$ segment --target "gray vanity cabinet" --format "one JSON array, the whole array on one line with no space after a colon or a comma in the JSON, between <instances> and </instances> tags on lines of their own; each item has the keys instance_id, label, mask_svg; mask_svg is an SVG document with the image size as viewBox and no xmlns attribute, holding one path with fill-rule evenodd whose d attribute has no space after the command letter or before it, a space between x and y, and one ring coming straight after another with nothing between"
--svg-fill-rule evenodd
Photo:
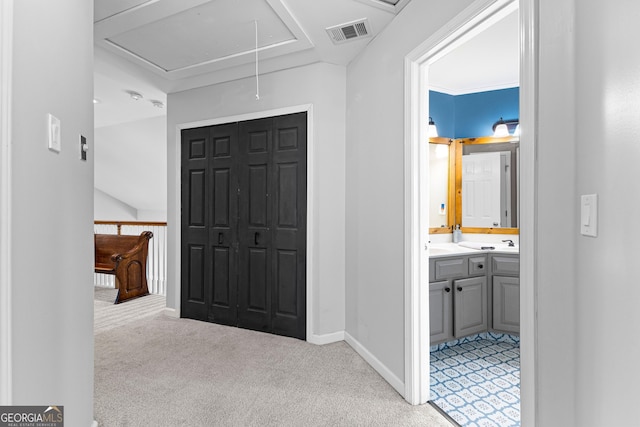
<instances>
[{"instance_id":1,"label":"gray vanity cabinet","mask_svg":"<svg viewBox=\"0 0 640 427\"><path fill-rule=\"evenodd\" d=\"M454 336L458 338L469 335L485 332L487 329L487 298L486 289L487 287L486 276L455 280L454 283L455 292L454 301Z\"/></svg>"},{"instance_id":2,"label":"gray vanity cabinet","mask_svg":"<svg viewBox=\"0 0 640 427\"><path fill-rule=\"evenodd\" d=\"M492 328L498 331L514 333L519 333L520 327L520 295L519 272L519 255L492 254L490 257L492 292Z\"/></svg>"},{"instance_id":3,"label":"gray vanity cabinet","mask_svg":"<svg viewBox=\"0 0 640 427\"><path fill-rule=\"evenodd\" d=\"M432 282L429 286L430 328L431 342L445 342L453 339L453 295L451 287L451 281L447 280L444 281Z\"/></svg>"},{"instance_id":4,"label":"gray vanity cabinet","mask_svg":"<svg viewBox=\"0 0 640 427\"><path fill-rule=\"evenodd\" d=\"M430 293L430 328L432 344L448 341L452 339L486 331L488 327L487 266L487 256L483 254L478 256L458 256L431 258L429 271L430 277L429 289Z\"/></svg>"}]
</instances>

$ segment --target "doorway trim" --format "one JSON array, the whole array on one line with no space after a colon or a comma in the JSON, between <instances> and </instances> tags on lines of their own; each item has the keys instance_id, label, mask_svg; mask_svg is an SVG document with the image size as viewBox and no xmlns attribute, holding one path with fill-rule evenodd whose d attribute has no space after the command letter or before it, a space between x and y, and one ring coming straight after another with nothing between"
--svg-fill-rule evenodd
<instances>
[{"instance_id":1,"label":"doorway trim","mask_svg":"<svg viewBox=\"0 0 640 427\"><path fill-rule=\"evenodd\" d=\"M314 247L313 232L317 226L314 213L315 200L314 140L313 117L313 104L304 104L295 106L203 120L199 121L176 124L175 139L176 137L175 152L176 159L181 159L181 130L199 127L212 126L229 123L259 119L303 112L307 112L307 201L306 264L306 341L315 344L325 344L336 340L327 341L327 337L314 334L314 296L315 284L313 280L313 271ZM181 251L177 249L173 261L175 266L173 278L175 284L174 295L177 306L173 315L180 318L181 272ZM169 185L175 185L177 198L172 209L176 210L175 218L180 219L180 175L181 162L177 161L176 180ZM180 246L181 238L180 223L175 224L168 224L168 233L173 235L176 243Z\"/></svg>"},{"instance_id":2,"label":"doorway trim","mask_svg":"<svg viewBox=\"0 0 640 427\"><path fill-rule=\"evenodd\" d=\"M428 95L428 66L452 49L476 34L506 11L518 7L520 16L520 119L522 130L520 139L521 149L520 181L521 203L520 215L521 315L521 419L523 425L535 425L537 409L536 396L535 356L537 346L536 327L535 235L535 179L536 175L535 160L537 116L537 27L538 23L537 0L484 0L475 2L463 11L405 57L405 290L405 399L412 404L422 404L428 402L430 393L428 267L427 247L429 242L428 211L426 204L428 197L428 150L419 142L427 139Z\"/></svg>"},{"instance_id":3,"label":"doorway trim","mask_svg":"<svg viewBox=\"0 0 640 427\"><path fill-rule=\"evenodd\" d=\"M11 129L12 81L13 23L13 0L2 0L0 4L0 166L0 380L0 405L12 405L12 376L11 291L11 147Z\"/></svg>"}]
</instances>

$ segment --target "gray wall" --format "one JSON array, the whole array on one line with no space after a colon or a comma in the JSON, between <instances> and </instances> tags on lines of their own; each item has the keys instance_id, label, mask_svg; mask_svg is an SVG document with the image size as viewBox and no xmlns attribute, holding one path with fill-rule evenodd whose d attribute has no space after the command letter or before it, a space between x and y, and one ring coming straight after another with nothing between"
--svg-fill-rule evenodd
<instances>
[{"instance_id":1,"label":"gray wall","mask_svg":"<svg viewBox=\"0 0 640 427\"><path fill-rule=\"evenodd\" d=\"M315 207L308 214L312 221L308 227L313 242L307 265L314 283L313 302L313 334L321 336L344 331L344 288L345 266L344 215L345 97L345 67L321 63L260 76L260 101L255 100L255 79L243 79L168 95L167 123L168 143L168 269L169 281L167 295L168 307L177 308L180 300L179 253L180 162L179 141L176 137L177 126L184 123L228 117L308 104L313 104L313 122L309 132L313 136L314 144L313 158L309 153L310 168L315 184L313 198Z\"/></svg>"},{"instance_id":2,"label":"gray wall","mask_svg":"<svg viewBox=\"0 0 640 427\"><path fill-rule=\"evenodd\" d=\"M640 144L640 55L636 43L640 36L640 2L619 0L582 2L575 0L576 70L575 76L576 96L576 147L575 151L577 186L572 202L577 211L580 194L598 193L599 199L599 234L597 238L578 236L578 224L572 230L576 237L576 287L575 291L577 340L576 386L578 407L576 426L635 425L639 424L637 383L640 378L640 309L640 285L637 277L636 264L640 249L640 229L634 224L640 217Z\"/></svg>"},{"instance_id":3,"label":"gray wall","mask_svg":"<svg viewBox=\"0 0 640 427\"><path fill-rule=\"evenodd\" d=\"M86 135L90 148L93 143L93 78L92 61L93 39L93 3L82 0L16 0L14 4L12 143L11 228L11 308L13 405L65 405L66 425L88 427L93 421L93 267L93 158L91 150L87 162L79 161L79 134ZM61 119L62 151L56 154L47 149L47 112Z\"/></svg>"},{"instance_id":4,"label":"gray wall","mask_svg":"<svg viewBox=\"0 0 640 427\"><path fill-rule=\"evenodd\" d=\"M370 43L366 50L349 65L347 77L347 202L346 223L347 227L346 280L346 332L387 368L400 382L404 383L404 115L404 57L471 3L471 0L457 1L413 1L408 4L390 25Z\"/></svg>"}]
</instances>

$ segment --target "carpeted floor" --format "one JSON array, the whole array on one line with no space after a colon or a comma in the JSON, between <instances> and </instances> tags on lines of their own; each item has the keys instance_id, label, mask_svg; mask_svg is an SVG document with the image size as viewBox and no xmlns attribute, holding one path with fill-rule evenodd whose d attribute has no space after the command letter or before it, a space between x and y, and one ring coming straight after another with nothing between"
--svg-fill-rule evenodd
<instances>
[{"instance_id":1,"label":"carpeted floor","mask_svg":"<svg viewBox=\"0 0 640 427\"><path fill-rule=\"evenodd\" d=\"M142 319L162 312L166 306L166 299L164 296L151 294L138 298L125 301L118 304L114 304L117 293L116 289L112 288L95 286L94 289L94 333L98 333L104 331L125 326L130 323L138 322Z\"/></svg>"},{"instance_id":2,"label":"carpeted floor","mask_svg":"<svg viewBox=\"0 0 640 427\"><path fill-rule=\"evenodd\" d=\"M172 318L160 313L128 323L125 327L103 329L95 334L95 417L100 427L123 426L434 426L451 427L450 423L429 405L411 406L344 342L318 346L294 339L191 320Z\"/></svg>"}]
</instances>

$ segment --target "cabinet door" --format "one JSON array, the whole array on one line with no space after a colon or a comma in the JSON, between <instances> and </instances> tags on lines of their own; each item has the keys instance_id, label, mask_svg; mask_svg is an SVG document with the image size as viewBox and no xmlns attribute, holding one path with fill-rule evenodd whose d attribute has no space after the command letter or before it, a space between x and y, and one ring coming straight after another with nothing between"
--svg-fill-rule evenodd
<instances>
[{"instance_id":1,"label":"cabinet door","mask_svg":"<svg viewBox=\"0 0 640 427\"><path fill-rule=\"evenodd\" d=\"M515 277L493 276L493 328L501 331L519 333L520 325L520 299L519 278Z\"/></svg>"},{"instance_id":2,"label":"cabinet door","mask_svg":"<svg viewBox=\"0 0 640 427\"><path fill-rule=\"evenodd\" d=\"M455 291L454 322L454 327L455 337L457 338L486 331L488 323L487 318L487 298L486 294L487 284L486 277L475 277L472 278L456 280L453 282Z\"/></svg>"},{"instance_id":3,"label":"cabinet door","mask_svg":"<svg viewBox=\"0 0 640 427\"><path fill-rule=\"evenodd\" d=\"M492 255L491 260L491 273L495 275L510 275L519 276L519 255Z\"/></svg>"},{"instance_id":4,"label":"cabinet door","mask_svg":"<svg viewBox=\"0 0 640 427\"><path fill-rule=\"evenodd\" d=\"M429 288L430 338L431 344L448 341L453 338L453 316L452 312L453 306L452 290L450 281L434 282L429 284Z\"/></svg>"},{"instance_id":5,"label":"cabinet door","mask_svg":"<svg viewBox=\"0 0 640 427\"><path fill-rule=\"evenodd\" d=\"M452 279L466 277L468 273L468 257L456 257L454 258L450 258L436 259L434 263L434 279L439 280Z\"/></svg>"}]
</instances>

